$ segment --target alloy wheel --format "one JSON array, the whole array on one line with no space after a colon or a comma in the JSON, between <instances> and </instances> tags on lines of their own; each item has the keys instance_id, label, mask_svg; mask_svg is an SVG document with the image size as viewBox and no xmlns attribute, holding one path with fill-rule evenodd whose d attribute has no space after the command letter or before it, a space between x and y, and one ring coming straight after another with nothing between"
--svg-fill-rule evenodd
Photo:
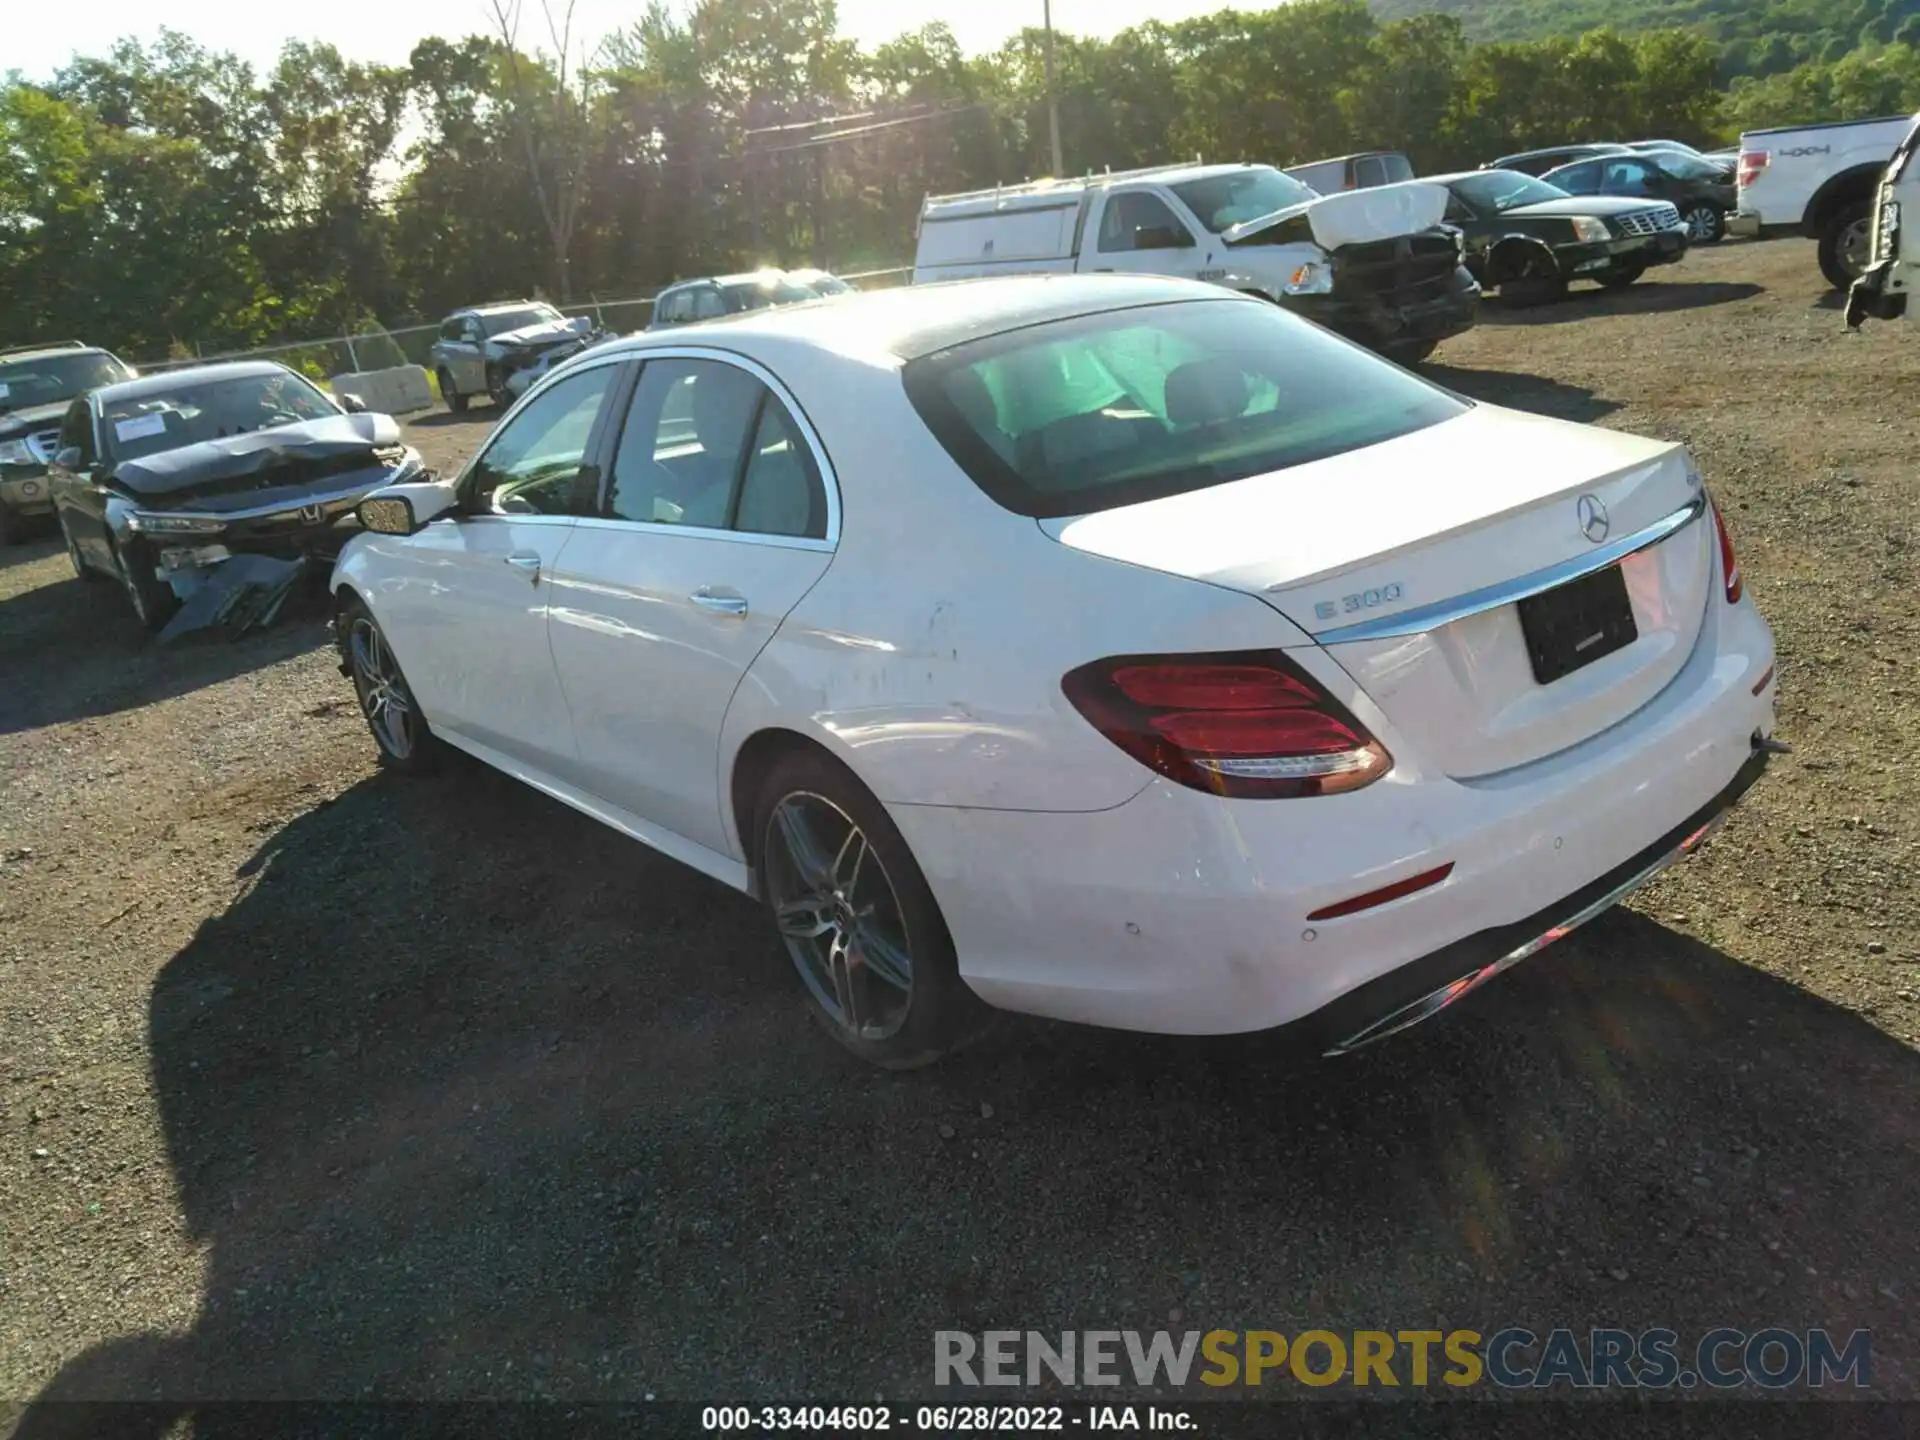
<instances>
[{"instance_id":1,"label":"alloy wheel","mask_svg":"<svg viewBox=\"0 0 1920 1440\"><path fill-rule=\"evenodd\" d=\"M1689 210L1685 217L1686 228L1691 241L1698 243L1706 243L1714 239L1717 232L1717 213L1708 206L1700 205Z\"/></svg>"},{"instance_id":2,"label":"alloy wheel","mask_svg":"<svg viewBox=\"0 0 1920 1440\"><path fill-rule=\"evenodd\" d=\"M1871 217L1863 216L1841 230L1836 249L1840 263L1849 274L1856 278L1863 274L1871 262Z\"/></svg>"},{"instance_id":3,"label":"alloy wheel","mask_svg":"<svg viewBox=\"0 0 1920 1440\"><path fill-rule=\"evenodd\" d=\"M354 620L349 635L349 654L353 676L364 714L377 743L395 760L406 760L417 745L417 709L391 653L373 620L363 615Z\"/></svg>"},{"instance_id":4,"label":"alloy wheel","mask_svg":"<svg viewBox=\"0 0 1920 1440\"><path fill-rule=\"evenodd\" d=\"M763 844L767 892L781 937L801 978L826 1016L851 1038L881 1041L897 1033L907 1020L913 996L912 955L900 900L882 862L860 826L835 803L815 793L798 792L785 796L772 811Z\"/></svg>"}]
</instances>

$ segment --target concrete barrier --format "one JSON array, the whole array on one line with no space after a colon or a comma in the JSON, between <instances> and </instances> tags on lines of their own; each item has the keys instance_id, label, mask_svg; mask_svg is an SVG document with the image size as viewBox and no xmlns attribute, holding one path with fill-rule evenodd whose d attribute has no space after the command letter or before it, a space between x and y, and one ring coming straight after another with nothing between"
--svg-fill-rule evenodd
<instances>
[{"instance_id":1,"label":"concrete barrier","mask_svg":"<svg viewBox=\"0 0 1920 1440\"><path fill-rule=\"evenodd\" d=\"M417 365L405 365L388 369L339 375L332 378L331 387L336 396L355 395L371 412L398 415L432 408L434 401L433 391L425 369Z\"/></svg>"}]
</instances>

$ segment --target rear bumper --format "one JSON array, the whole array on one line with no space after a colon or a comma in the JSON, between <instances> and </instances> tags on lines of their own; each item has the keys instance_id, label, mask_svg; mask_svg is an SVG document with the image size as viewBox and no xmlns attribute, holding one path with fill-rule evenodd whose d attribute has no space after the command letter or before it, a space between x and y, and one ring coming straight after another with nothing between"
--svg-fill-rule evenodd
<instances>
[{"instance_id":1,"label":"rear bumper","mask_svg":"<svg viewBox=\"0 0 1920 1440\"><path fill-rule=\"evenodd\" d=\"M1667 687L1629 718L1563 752L1494 776L1458 781L1407 764L1359 792L1302 801L1226 801L1159 780L1109 812L1061 814L891 806L946 916L964 979L988 1004L1062 1019L1162 1033L1217 1034L1267 1029L1307 1019L1315 1039L1352 1020L1356 1029L1573 918L1593 896L1738 797L1754 775L1754 737L1773 733L1772 635L1749 601L1731 607L1716 599L1689 661ZM1402 898L1336 919L1309 921L1312 912L1449 864L1446 879ZM1380 730L1390 752L1400 737Z\"/></svg>"},{"instance_id":2,"label":"rear bumper","mask_svg":"<svg viewBox=\"0 0 1920 1440\"><path fill-rule=\"evenodd\" d=\"M1457 267L1441 294L1411 301L1404 300L1391 291L1360 296L1332 295L1283 297L1282 306L1331 330L1374 348L1442 340L1471 329L1477 321L1481 287L1466 268Z\"/></svg>"}]
</instances>

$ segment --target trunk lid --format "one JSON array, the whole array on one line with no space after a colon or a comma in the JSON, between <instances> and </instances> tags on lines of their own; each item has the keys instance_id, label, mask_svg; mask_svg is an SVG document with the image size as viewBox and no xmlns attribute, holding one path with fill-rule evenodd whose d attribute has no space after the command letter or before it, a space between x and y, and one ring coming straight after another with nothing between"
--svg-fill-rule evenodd
<instances>
[{"instance_id":1,"label":"trunk lid","mask_svg":"<svg viewBox=\"0 0 1920 1440\"><path fill-rule=\"evenodd\" d=\"M1564 749L1624 719L1657 694L1682 668L1697 637L1713 579L1713 542L1697 474L1681 446L1480 405L1461 416L1390 441L1294 468L1089 516L1039 522L1068 547L1254 594L1324 645L1416 752L1398 758L1460 779L1497 773ZM1557 591L1593 564L1664 526L1664 537L1617 561L1636 634L1558 678L1539 680L1515 591Z\"/></svg>"}]
</instances>

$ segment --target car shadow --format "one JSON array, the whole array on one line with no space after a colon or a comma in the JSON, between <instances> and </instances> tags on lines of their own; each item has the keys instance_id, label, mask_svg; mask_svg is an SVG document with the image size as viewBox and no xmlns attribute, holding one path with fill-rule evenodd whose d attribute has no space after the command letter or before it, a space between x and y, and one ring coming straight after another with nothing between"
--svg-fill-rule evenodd
<instances>
[{"instance_id":1,"label":"car shadow","mask_svg":"<svg viewBox=\"0 0 1920 1440\"><path fill-rule=\"evenodd\" d=\"M1667 1325L1692 1338L1715 1326L1818 1325L1903 1337L1920 1215L1909 1163L1920 1128L1920 1062L1861 1018L1631 912L1606 916L1429 1025L1340 1063L1313 1060L1272 1035L1180 1041L1012 1019L942 1066L904 1076L865 1069L811 1025L757 907L493 772L462 762L427 781L374 777L284 826L239 869L251 888L179 950L153 985L147 1041L168 1156L189 1231L206 1249L204 1296L191 1334L114 1340L69 1361L17 1434L59 1434L65 1400L161 1400L161 1420L198 1400L317 1400L927 1397L934 1330L1427 1325ZM1876 1383L1903 1384L1900 1354L1875 1353Z\"/></svg>"},{"instance_id":2,"label":"car shadow","mask_svg":"<svg viewBox=\"0 0 1920 1440\"><path fill-rule=\"evenodd\" d=\"M1621 403L1597 395L1589 388L1564 383L1529 373L1466 368L1431 361L1421 367L1422 375L1470 399L1573 421L1592 422L1623 407Z\"/></svg>"},{"instance_id":3,"label":"car shadow","mask_svg":"<svg viewBox=\"0 0 1920 1440\"><path fill-rule=\"evenodd\" d=\"M1743 300L1762 293L1764 287L1748 282L1643 280L1622 290L1610 290L1586 284L1575 286L1562 300L1546 305L1523 307L1512 305L1497 295L1483 302L1478 322L1498 326L1525 326L1572 323L1599 315L1630 315L1681 311Z\"/></svg>"},{"instance_id":4,"label":"car shadow","mask_svg":"<svg viewBox=\"0 0 1920 1440\"><path fill-rule=\"evenodd\" d=\"M281 661L328 643L325 586L312 576L289 595L276 625L236 636L225 630L189 635L164 646L139 625L119 584L105 577L82 581L67 573L58 581L0 599L0 673L8 677L0 692L0 735L116 713L180 695ZM42 554L59 553L58 543Z\"/></svg>"},{"instance_id":5,"label":"car shadow","mask_svg":"<svg viewBox=\"0 0 1920 1440\"><path fill-rule=\"evenodd\" d=\"M477 425L490 426L497 421L504 412L494 407L483 397L473 401L468 411L457 414L443 407L404 418L404 425L409 429L437 429Z\"/></svg>"}]
</instances>

